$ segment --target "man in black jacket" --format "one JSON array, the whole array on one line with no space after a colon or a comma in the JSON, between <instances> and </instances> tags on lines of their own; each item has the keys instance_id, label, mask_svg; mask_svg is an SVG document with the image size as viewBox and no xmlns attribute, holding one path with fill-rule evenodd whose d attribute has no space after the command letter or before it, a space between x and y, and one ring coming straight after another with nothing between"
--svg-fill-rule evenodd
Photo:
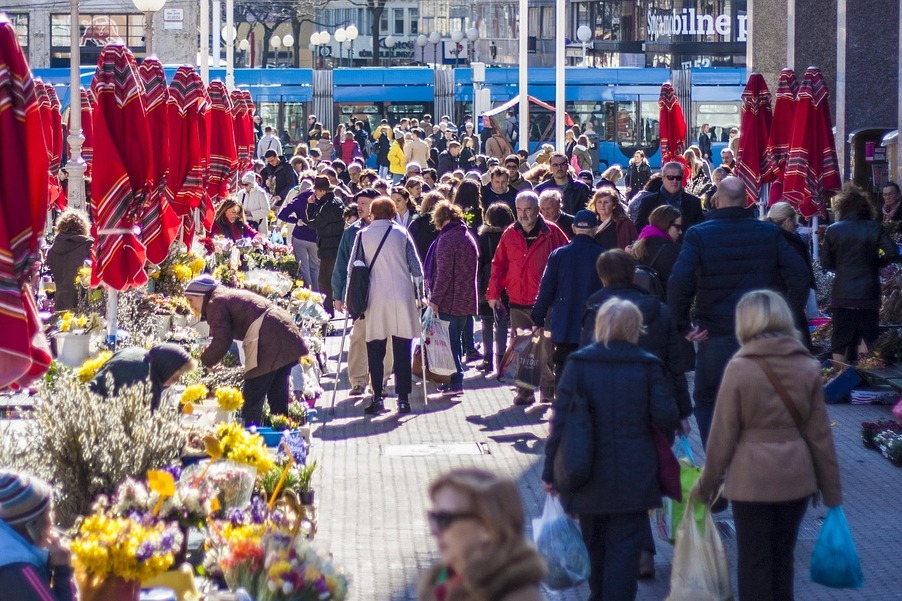
<instances>
[{"instance_id":1,"label":"man in black jacket","mask_svg":"<svg viewBox=\"0 0 902 601\"><path fill-rule=\"evenodd\" d=\"M265 154L265 158L267 165L262 169L261 176L267 189L273 195L271 200L274 207L280 207L283 200L292 187L298 185L297 173L285 159L277 154L275 150L268 150Z\"/></svg>"},{"instance_id":2,"label":"man in black jacket","mask_svg":"<svg viewBox=\"0 0 902 601\"><path fill-rule=\"evenodd\" d=\"M447 150L443 151L439 154L437 172L439 177L445 174L462 168L460 155L461 151L461 144L456 140L450 140L447 144Z\"/></svg>"},{"instance_id":3,"label":"man in black jacket","mask_svg":"<svg viewBox=\"0 0 902 601\"><path fill-rule=\"evenodd\" d=\"M317 176L314 181L313 194L307 198L306 223L317 231L317 245L320 262L320 268L318 280L318 290L325 295L324 307L330 315L334 315L333 302L331 295L331 280L338 250L345 224L343 217L344 207L336 198L328 177L324 176Z\"/></svg>"},{"instance_id":4,"label":"man in black jacket","mask_svg":"<svg viewBox=\"0 0 902 601\"><path fill-rule=\"evenodd\" d=\"M702 441L706 444L721 379L727 363L738 348L735 332L735 308L740 298L749 291L760 289L784 290L790 308L795 311L804 306L807 300L807 267L803 259L788 243L773 224L755 219L744 209L745 191L741 180L731 176L723 179L714 199L716 209L710 212L706 220L685 232L682 247L668 283L668 302L680 331L692 342L698 342L694 395L696 416ZM695 300L695 324L690 323L690 308Z\"/></svg>"},{"instance_id":5,"label":"man in black jacket","mask_svg":"<svg viewBox=\"0 0 902 601\"><path fill-rule=\"evenodd\" d=\"M700 199L684 190L683 186L684 168L680 162L668 162L662 168L663 181L660 191L656 194L651 194L639 200L635 224L637 231L641 231L648 223L648 217L655 208L668 204L680 210L682 218L683 231L705 219Z\"/></svg>"},{"instance_id":6,"label":"man in black jacket","mask_svg":"<svg viewBox=\"0 0 902 601\"><path fill-rule=\"evenodd\" d=\"M561 192L563 199L563 208L566 213L573 215L578 211L586 208L591 194L591 189L584 183L572 177L569 171L570 164L566 155L562 153L554 153L550 158L549 163L551 170L552 177L535 187L536 195L549 189L557 189Z\"/></svg>"},{"instance_id":7,"label":"man in black jacket","mask_svg":"<svg viewBox=\"0 0 902 601\"><path fill-rule=\"evenodd\" d=\"M506 204L514 211L517 191L509 186L509 172L498 164L489 170L489 184L482 187L481 197L482 207L484 211L492 204L499 202Z\"/></svg>"}]
</instances>

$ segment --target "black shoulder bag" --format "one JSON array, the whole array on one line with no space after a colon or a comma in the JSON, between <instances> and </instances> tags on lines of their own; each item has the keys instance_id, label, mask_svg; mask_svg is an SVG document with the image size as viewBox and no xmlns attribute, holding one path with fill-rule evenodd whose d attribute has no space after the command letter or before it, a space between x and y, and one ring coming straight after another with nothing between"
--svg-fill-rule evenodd
<instances>
[{"instance_id":1,"label":"black shoulder bag","mask_svg":"<svg viewBox=\"0 0 902 601\"><path fill-rule=\"evenodd\" d=\"M369 266L363 261L362 236L358 232L357 243L357 250L349 274L345 303L347 311L351 318L356 320L363 317L368 305L371 269L378 257L393 227L389 226L381 241Z\"/></svg>"}]
</instances>

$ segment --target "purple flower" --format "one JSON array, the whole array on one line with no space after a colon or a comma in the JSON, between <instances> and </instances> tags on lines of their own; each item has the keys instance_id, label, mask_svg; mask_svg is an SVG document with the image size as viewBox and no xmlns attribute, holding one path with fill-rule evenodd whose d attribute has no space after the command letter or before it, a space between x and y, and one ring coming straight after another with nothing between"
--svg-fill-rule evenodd
<instances>
[{"instance_id":1,"label":"purple flower","mask_svg":"<svg viewBox=\"0 0 902 601\"><path fill-rule=\"evenodd\" d=\"M287 432L283 435L282 442L278 447L277 458L277 462L282 465L287 458L285 451L285 445L287 445L289 450L293 456L297 465L304 465L306 462L308 446L300 432Z\"/></svg>"},{"instance_id":2,"label":"purple flower","mask_svg":"<svg viewBox=\"0 0 902 601\"><path fill-rule=\"evenodd\" d=\"M145 541L139 547L136 553L136 558L139 562L143 562L148 560L154 555L155 549L154 545L152 543Z\"/></svg>"}]
</instances>

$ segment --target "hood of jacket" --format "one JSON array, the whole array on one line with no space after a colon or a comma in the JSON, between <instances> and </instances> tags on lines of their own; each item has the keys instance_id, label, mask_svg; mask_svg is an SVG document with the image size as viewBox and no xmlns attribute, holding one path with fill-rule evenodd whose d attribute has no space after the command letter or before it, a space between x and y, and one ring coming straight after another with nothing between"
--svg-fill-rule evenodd
<instances>
[{"instance_id":1,"label":"hood of jacket","mask_svg":"<svg viewBox=\"0 0 902 601\"><path fill-rule=\"evenodd\" d=\"M48 551L35 546L27 541L4 521L0 519L0 567L20 563L30 564L42 571L46 570L49 556Z\"/></svg>"},{"instance_id":2,"label":"hood of jacket","mask_svg":"<svg viewBox=\"0 0 902 601\"><path fill-rule=\"evenodd\" d=\"M76 234L60 233L54 240L53 244L48 252L51 254L67 254L81 247L86 245L90 246L93 242L93 238L89 236Z\"/></svg>"}]
</instances>

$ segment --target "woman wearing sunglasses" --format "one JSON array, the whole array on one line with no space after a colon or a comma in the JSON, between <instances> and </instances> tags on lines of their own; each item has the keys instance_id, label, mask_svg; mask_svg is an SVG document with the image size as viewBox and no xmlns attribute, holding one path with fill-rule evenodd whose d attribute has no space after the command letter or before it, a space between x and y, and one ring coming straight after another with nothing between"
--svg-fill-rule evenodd
<instances>
[{"instance_id":1,"label":"woman wearing sunglasses","mask_svg":"<svg viewBox=\"0 0 902 601\"><path fill-rule=\"evenodd\" d=\"M433 507L427 514L431 534L436 538L441 559L423 575L418 587L418 600L425 601L542 601L539 585L545 573L544 565L536 550L524 539L525 516L516 484L511 479L504 479L480 469L456 469L441 476L430 485L429 494Z\"/></svg>"}]
</instances>

